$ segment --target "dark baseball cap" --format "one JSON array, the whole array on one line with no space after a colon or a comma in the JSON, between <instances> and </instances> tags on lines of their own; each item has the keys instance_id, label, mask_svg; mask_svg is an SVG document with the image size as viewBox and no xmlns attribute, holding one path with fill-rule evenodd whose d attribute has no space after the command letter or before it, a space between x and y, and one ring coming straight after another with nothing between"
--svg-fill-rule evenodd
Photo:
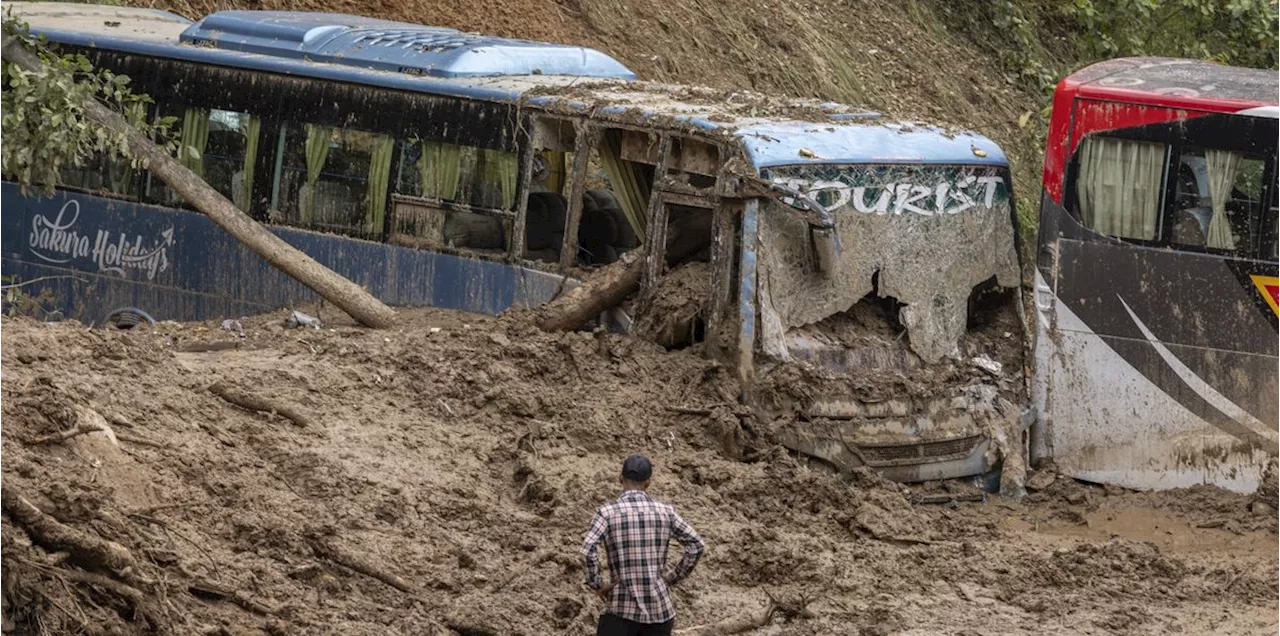
<instances>
[{"instance_id":1,"label":"dark baseball cap","mask_svg":"<svg viewBox=\"0 0 1280 636\"><path fill-rule=\"evenodd\" d=\"M622 476L629 481L636 483L642 483L649 480L652 474L652 466L650 460L643 455L637 454L628 457L624 460L622 468Z\"/></svg>"}]
</instances>

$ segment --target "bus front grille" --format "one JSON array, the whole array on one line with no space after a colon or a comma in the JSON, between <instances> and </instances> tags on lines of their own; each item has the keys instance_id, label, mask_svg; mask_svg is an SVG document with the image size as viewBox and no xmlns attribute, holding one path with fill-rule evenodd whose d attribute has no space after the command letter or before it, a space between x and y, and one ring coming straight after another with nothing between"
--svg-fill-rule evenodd
<instances>
[{"instance_id":1,"label":"bus front grille","mask_svg":"<svg viewBox=\"0 0 1280 636\"><path fill-rule=\"evenodd\" d=\"M976 435L955 439L912 444L888 445L859 445L858 449L870 465L891 465L962 458L970 454L983 438Z\"/></svg>"}]
</instances>

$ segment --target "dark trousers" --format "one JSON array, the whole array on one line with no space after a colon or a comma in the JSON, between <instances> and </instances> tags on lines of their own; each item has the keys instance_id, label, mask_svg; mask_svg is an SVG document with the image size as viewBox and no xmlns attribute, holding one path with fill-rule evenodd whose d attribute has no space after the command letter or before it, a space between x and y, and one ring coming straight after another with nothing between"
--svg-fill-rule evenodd
<instances>
[{"instance_id":1,"label":"dark trousers","mask_svg":"<svg viewBox=\"0 0 1280 636\"><path fill-rule=\"evenodd\" d=\"M609 613L605 613L600 616L597 629L596 636L671 636L674 625L674 618L663 623L643 623L632 621Z\"/></svg>"}]
</instances>

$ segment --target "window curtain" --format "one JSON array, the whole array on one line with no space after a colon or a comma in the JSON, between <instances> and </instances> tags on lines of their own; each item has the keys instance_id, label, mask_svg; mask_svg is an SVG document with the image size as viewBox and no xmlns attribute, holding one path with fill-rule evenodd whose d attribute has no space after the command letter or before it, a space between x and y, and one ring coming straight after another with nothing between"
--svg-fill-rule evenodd
<instances>
[{"instance_id":1,"label":"window curtain","mask_svg":"<svg viewBox=\"0 0 1280 636\"><path fill-rule=\"evenodd\" d=\"M483 150L483 179L485 183L498 185L500 189L502 202L502 209L511 211L515 207L517 172L518 161L515 154L494 150Z\"/></svg>"},{"instance_id":2,"label":"window curtain","mask_svg":"<svg viewBox=\"0 0 1280 636\"><path fill-rule=\"evenodd\" d=\"M421 154L418 163L422 192L422 196L447 200L456 201L462 156L462 147L451 144L429 141L423 141Z\"/></svg>"},{"instance_id":3,"label":"window curtain","mask_svg":"<svg viewBox=\"0 0 1280 636\"><path fill-rule=\"evenodd\" d=\"M548 191L559 193L563 193L566 176L566 157L567 153L559 151L544 150L541 154L547 167L547 174L544 184Z\"/></svg>"},{"instance_id":4,"label":"window curtain","mask_svg":"<svg viewBox=\"0 0 1280 636\"><path fill-rule=\"evenodd\" d=\"M368 237L382 234L384 228L388 193L394 149L394 139L387 135L377 135L372 142L366 198L366 208L364 234Z\"/></svg>"},{"instance_id":5,"label":"window curtain","mask_svg":"<svg viewBox=\"0 0 1280 636\"><path fill-rule=\"evenodd\" d=\"M209 110L200 108L187 108L184 113L180 142L182 146L179 159L182 164L203 179L204 175L204 155L207 145L209 133Z\"/></svg>"},{"instance_id":6,"label":"window curtain","mask_svg":"<svg viewBox=\"0 0 1280 636\"><path fill-rule=\"evenodd\" d=\"M246 212L252 210L252 200L253 184L261 125L260 118L249 115L242 118L244 125L244 133L246 137L245 146L245 154L243 160L243 173L241 181L239 194L241 199L241 209Z\"/></svg>"},{"instance_id":7,"label":"window curtain","mask_svg":"<svg viewBox=\"0 0 1280 636\"><path fill-rule=\"evenodd\" d=\"M110 162L106 169L110 179L108 191L115 194L134 195L134 186L136 171L129 160L125 158L120 158Z\"/></svg>"},{"instance_id":8,"label":"window curtain","mask_svg":"<svg viewBox=\"0 0 1280 636\"><path fill-rule=\"evenodd\" d=\"M621 159L621 137L617 131L609 131L600 137L599 156L613 191L626 218L641 242L645 241L645 225L647 221L647 208L649 196L650 184L641 179L634 166L629 162Z\"/></svg>"},{"instance_id":9,"label":"window curtain","mask_svg":"<svg viewBox=\"0 0 1280 636\"><path fill-rule=\"evenodd\" d=\"M1235 250L1235 242L1226 212L1226 204L1230 199L1242 158L1242 154L1221 150L1205 149L1205 157L1209 182L1209 187L1212 204L1212 215L1209 223L1206 244L1210 249Z\"/></svg>"},{"instance_id":10,"label":"window curtain","mask_svg":"<svg viewBox=\"0 0 1280 636\"><path fill-rule=\"evenodd\" d=\"M1160 199L1163 187L1163 175L1167 149L1163 144L1096 137L1084 139L1079 152L1079 176L1077 180L1078 207L1084 224L1098 232L1116 237L1147 240L1156 239Z\"/></svg>"},{"instance_id":11,"label":"window curtain","mask_svg":"<svg viewBox=\"0 0 1280 636\"><path fill-rule=\"evenodd\" d=\"M310 196L306 197L307 201L300 201L300 221L309 224L312 220L317 184L328 155L333 136L333 130L327 127L313 124L306 124L306 137L305 146L307 177L307 185Z\"/></svg>"}]
</instances>

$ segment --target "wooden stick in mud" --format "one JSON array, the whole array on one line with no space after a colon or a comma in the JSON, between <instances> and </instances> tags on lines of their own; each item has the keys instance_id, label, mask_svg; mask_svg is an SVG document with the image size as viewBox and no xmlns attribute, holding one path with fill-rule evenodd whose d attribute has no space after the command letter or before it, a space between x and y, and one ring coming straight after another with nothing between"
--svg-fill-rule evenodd
<instances>
[{"instance_id":1,"label":"wooden stick in mud","mask_svg":"<svg viewBox=\"0 0 1280 636\"><path fill-rule=\"evenodd\" d=\"M55 433L31 439L27 444L34 445L40 445L52 443L59 443L86 434L99 432L106 433L107 429L88 423L82 422L75 427Z\"/></svg>"},{"instance_id":2,"label":"wooden stick in mud","mask_svg":"<svg viewBox=\"0 0 1280 636\"><path fill-rule=\"evenodd\" d=\"M231 386L225 382L219 381L210 386L208 390L215 395L232 404L251 411L278 414L288 419L300 427L311 427L310 419L291 406L277 402L268 398L246 392Z\"/></svg>"},{"instance_id":3,"label":"wooden stick in mud","mask_svg":"<svg viewBox=\"0 0 1280 636\"><path fill-rule=\"evenodd\" d=\"M68 560L86 569L103 571L121 576L127 580L136 579L136 562L131 552L120 544L92 536L78 529L65 525L41 511L12 485L2 485L0 489L0 507L13 523L24 530L36 544L52 552L68 552Z\"/></svg>"},{"instance_id":4,"label":"wooden stick in mud","mask_svg":"<svg viewBox=\"0 0 1280 636\"><path fill-rule=\"evenodd\" d=\"M73 428L30 439L25 442L30 445L40 445L54 443L61 443L82 435L100 432L106 434L111 441L117 445L121 441L160 448L165 448L165 444L129 434L116 432L107 424L108 419L93 409L76 404L72 404L77 416L77 424Z\"/></svg>"},{"instance_id":5,"label":"wooden stick in mud","mask_svg":"<svg viewBox=\"0 0 1280 636\"><path fill-rule=\"evenodd\" d=\"M762 611L756 614L734 617L714 623L674 631L674 636L722 636L738 634L765 626L769 622L777 608L775 604L769 603Z\"/></svg>"},{"instance_id":6,"label":"wooden stick in mud","mask_svg":"<svg viewBox=\"0 0 1280 636\"><path fill-rule=\"evenodd\" d=\"M363 559L347 552L328 542L321 539L313 539L310 543L315 554L356 572L380 581L394 588L412 596L419 597L420 593L418 589L397 575L385 571L369 563Z\"/></svg>"},{"instance_id":7,"label":"wooden stick in mud","mask_svg":"<svg viewBox=\"0 0 1280 636\"><path fill-rule=\"evenodd\" d=\"M199 579L188 584L188 590L194 594L217 597L227 600L244 609L259 615L269 616L275 614L275 610L262 603L251 598L239 591L204 579Z\"/></svg>"}]
</instances>

